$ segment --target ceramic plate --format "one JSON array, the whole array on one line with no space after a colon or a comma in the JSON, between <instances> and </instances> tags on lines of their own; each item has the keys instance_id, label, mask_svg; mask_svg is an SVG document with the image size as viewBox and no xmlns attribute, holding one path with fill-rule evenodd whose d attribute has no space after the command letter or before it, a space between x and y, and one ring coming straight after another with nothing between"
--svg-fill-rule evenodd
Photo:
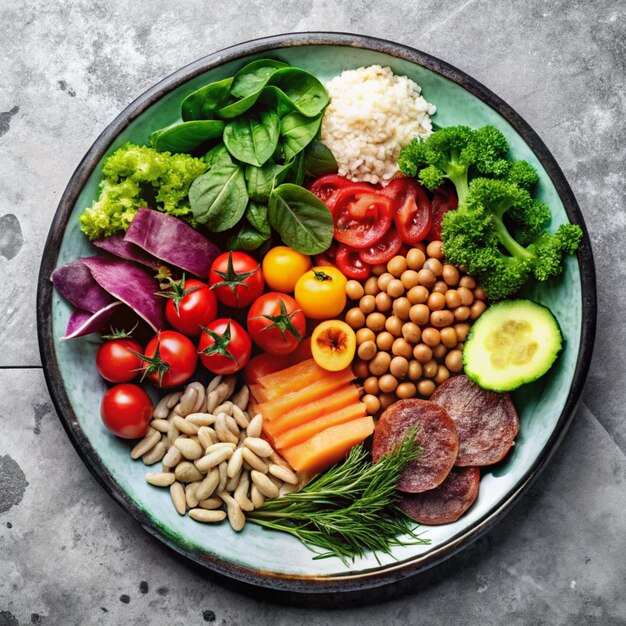
<instances>
[{"instance_id":1,"label":"ceramic plate","mask_svg":"<svg viewBox=\"0 0 626 626\"><path fill-rule=\"evenodd\" d=\"M438 106L434 120L438 125L465 124L476 127L490 123L501 129L510 141L513 156L530 161L540 173L539 197L552 207L553 227L569 221L584 226L580 210L558 165L538 136L507 104L467 75L441 61L416 50L381 40L345 34L310 33L283 35L241 44L203 58L171 75L138 98L111 123L83 159L67 187L52 224L42 263L38 295L39 335L42 359L49 388L62 422L84 462L114 499L150 532L173 549L207 568L252 584L296 591L355 590L389 583L428 568L468 545L502 516L523 493L548 460L565 431L575 409L589 363L595 327L595 276L587 233L577 257L568 258L561 278L536 288L529 295L548 306L559 319L567 344L556 366L542 380L513 394L522 425L515 446L504 462L484 471L478 500L458 522L438 527L423 527L432 544L425 546L408 545L394 549L393 557L367 555L347 567L337 559L313 560L311 552L291 537L249 525L238 535L226 524L208 527L176 514L167 491L152 487L144 481L145 465L130 460L128 444L109 435L99 419L99 404L106 387L93 366L97 344L90 338L60 342L70 313L69 306L53 291L49 278L55 266L95 252L78 228L78 214L96 198L103 157L126 142L148 143L150 132L179 120L179 104L186 95L208 83L231 75L253 58L270 56L305 69L326 80L344 70L374 64L390 66L395 73L408 76L422 86L424 98Z\"/></svg>"}]
</instances>

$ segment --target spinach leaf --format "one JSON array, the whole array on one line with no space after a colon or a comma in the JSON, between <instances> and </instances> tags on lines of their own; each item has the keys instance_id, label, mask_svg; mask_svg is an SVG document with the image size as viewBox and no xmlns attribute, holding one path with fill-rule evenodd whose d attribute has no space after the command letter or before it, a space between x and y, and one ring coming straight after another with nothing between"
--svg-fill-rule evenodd
<instances>
[{"instance_id":1,"label":"spinach leaf","mask_svg":"<svg viewBox=\"0 0 626 626\"><path fill-rule=\"evenodd\" d=\"M336 173L338 169L336 160L331 150L318 138L314 138L312 142L307 147L305 153L305 168L306 176L313 178L317 178L329 174Z\"/></svg>"},{"instance_id":2,"label":"spinach leaf","mask_svg":"<svg viewBox=\"0 0 626 626\"><path fill-rule=\"evenodd\" d=\"M181 116L184 121L194 120L209 119L213 117L216 110L225 104L228 98L231 86L233 82L233 76L225 79L211 83L201 88L187 96L183 101L181 105Z\"/></svg>"},{"instance_id":3,"label":"spinach leaf","mask_svg":"<svg viewBox=\"0 0 626 626\"><path fill-rule=\"evenodd\" d=\"M239 231L228 239L227 246L229 250L242 250L251 251L256 249L269 239L269 236L267 237L257 231L253 228L248 226L243 226Z\"/></svg>"},{"instance_id":4,"label":"spinach leaf","mask_svg":"<svg viewBox=\"0 0 626 626\"><path fill-rule=\"evenodd\" d=\"M284 179L291 167L290 163L282 165L269 161L260 167L248 165L245 172L248 194L251 199L257 202L268 202L270 194L275 184L280 184Z\"/></svg>"},{"instance_id":5,"label":"spinach leaf","mask_svg":"<svg viewBox=\"0 0 626 626\"><path fill-rule=\"evenodd\" d=\"M160 151L181 152L191 152L209 140L221 136L224 130L224 122L217 120L199 120L179 123L170 126L156 131L151 134L150 139L151 146L155 149Z\"/></svg>"},{"instance_id":6,"label":"spinach leaf","mask_svg":"<svg viewBox=\"0 0 626 626\"><path fill-rule=\"evenodd\" d=\"M297 112L292 112L285 116L280 123L280 129L285 158L290 161L294 156L303 150L313 139L317 135L321 122L321 115L315 118L308 118Z\"/></svg>"},{"instance_id":7,"label":"spinach leaf","mask_svg":"<svg viewBox=\"0 0 626 626\"><path fill-rule=\"evenodd\" d=\"M259 59L249 63L235 75L231 89L231 95L237 98L244 98L260 90L267 82L270 76L279 69L284 67L288 67L288 64L271 59Z\"/></svg>"},{"instance_id":8,"label":"spinach leaf","mask_svg":"<svg viewBox=\"0 0 626 626\"><path fill-rule=\"evenodd\" d=\"M333 235L333 218L328 208L320 199L304 188L290 183L284 183L274 189L270 197L268 215L271 226L278 232L285 244L304 254L311 255L321 253L330 246Z\"/></svg>"},{"instance_id":9,"label":"spinach leaf","mask_svg":"<svg viewBox=\"0 0 626 626\"><path fill-rule=\"evenodd\" d=\"M245 213L245 216L251 226L262 235L267 238L269 238L271 234L271 227L268 218L268 206L263 204L258 204L254 202L250 201L247 206Z\"/></svg>"},{"instance_id":10,"label":"spinach leaf","mask_svg":"<svg viewBox=\"0 0 626 626\"><path fill-rule=\"evenodd\" d=\"M285 178L285 182L292 183L296 185L302 186L305 178L304 157L304 152L299 152L289 163L289 169L286 177Z\"/></svg>"},{"instance_id":11,"label":"spinach leaf","mask_svg":"<svg viewBox=\"0 0 626 626\"><path fill-rule=\"evenodd\" d=\"M291 102L296 110L307 117L314 117L320 114L330 101L328 93L322 83L313 75L301 69L292 67L287 67L276 71L270 78L267 84L277 87Z\"/></svg>"},{"instance_id":12,"label":"spinach leaf","mask_svg":"<svg viewBox=\"0 0 626 626\"><path fill-rule=\"evenodd\" d=\"M244 214L248 199L244 174L242 169L238 164L223 162L219 162L206 172L195 179L191 185L189 191L190 205L196 220L214 232L221 232L234 226Z\"/></svg>"},{"instance_id":13,"label":"spinach leaf","mask_svg":"<svg viewBox=\"0 0 626 626\"><path fill-rule=\"evenodd\" d=\"M230 164L233 162L231 157L223 142L211 148L204 156L204 161L210 166L208 167L213 167L220 163L226 163Z\"/></svg>"},{"instance_id":14,"label":"spinach leaf","mask_svg":"<svg viewBox=\"0 0 626 626\"><path fill-rule=\"evenodd\" d=\"M233 157L245 163L257 166L261 166L269 160L274 152L278 143L280 128L280 121L276 113L269 109L263 109L257 112L251 112L232 121L226 125L223 136L225 145Z\"/></svg>"},{"instance_id":15,"label":"spinach leaf","mask_svg":"<svg viewBox=\"0 0 626 626\"><path fill-rule=\"evenodd\" d=\"M215 115L220 118L225 119L233 119L243 114L251 108L258 100L262 90L260 90L246 97L226 105L216 110Z\"/></svg>"}]
</instances>

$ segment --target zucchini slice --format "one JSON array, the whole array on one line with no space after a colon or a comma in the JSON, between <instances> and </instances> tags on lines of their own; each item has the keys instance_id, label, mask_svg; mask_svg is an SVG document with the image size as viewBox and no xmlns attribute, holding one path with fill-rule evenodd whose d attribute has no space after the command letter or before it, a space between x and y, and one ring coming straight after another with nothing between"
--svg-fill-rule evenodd
<instances>
[{"instance_id":1,"label":"zucchini slice","mask_svg":"<svg viewBox=\"0 0 626 626\"><path fill-rule=\"evenodd\" d=\"M547 307L530 300L517 299L501 301L490 306L472 326L463 351L463 361L465 374L484 389L502 392L513 390L542 376L550 369L562 348L563 340L558 321Z\"/></svg>"}]
</instances>

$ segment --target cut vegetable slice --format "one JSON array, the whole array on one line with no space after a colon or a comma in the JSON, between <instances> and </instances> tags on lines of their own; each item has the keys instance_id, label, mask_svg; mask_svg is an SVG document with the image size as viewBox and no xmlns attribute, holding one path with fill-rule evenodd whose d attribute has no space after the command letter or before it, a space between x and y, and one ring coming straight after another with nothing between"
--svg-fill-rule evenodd
<instances>
[{"instance_id":1,"label":"cut vegetable slice","mask_svg":"<svg viewBox=\"0 0 626 626\"><path fill-rule=\"evenodd\" d=\"M284 432L274 439L275 448L279 450L297 445L302 443L308 439L328 428L366 416L367 412L363 403L357 403L350 406L346 407L334 412L329 413Z\"/></svg>"},{"instance_id":2,"label":"cut vegetable slice","mask_svg":"<svg viewBox=\"0 0 626 626\"><path fill-rule=\"evenodd\" d=\"M72 339L104 330L116 309L124 305L120 302L113 302L94 313L78 309L74 310L69 319L65 335L62 340Z\"/></svg>"},{"instance_id":3,"label":"cut vegetable slice","mask_svg":"<svg viewBox=\"0 0 626 626\"><path fill-rule=\"evenodd\" d=\"M287 393L291 393L304 388L328 375L328 371L322 368L312 359L308 359L277 372L272 373L259 378L258 383L264 388L266 396L268 400L273 400Z\"/></svg>"},{"instance_id":4,"label":"cut vegetable slice","mask_svg":"<svg viewBox=\"0 0 626 626\"><path fill-rule=\"evenodd\" d=\"M270 401L266 394L266 390L258 383L252 383L248 385L250 392L257 402L265 402Z\"/></svg>"},{"instance_id":5,"label":"cut vegetable slice","mask_svg":"<svg viewBox=\"0 0 626 626\"><path fill-rule=\"evenodd\" d=\"M288 430L299 426L326 414L334 412L357 403L359 399L359 393L357 388L354 384L350 384L345 387L338 390L324 397L319 398L311 402L296 407L292 410L271 422L265 422L265 430L271 435L275 437Z\"/></svg>"},{"instance_id":6,"label":"cut vegetable slice","mask_svg":"<svg viewBox=\"0 0 626 626\"><path fill-rule=\"evenodd\" d=\"M51 279L59 294L76 308L91 313L95 313L114 302L114 298L95 280L89 268L80 259L59 267L52 272Z\"/></svg>"},{"instance_id":7,"label":"cut vegetable slice","mask_svg":"<svg viewBox=\"0 0 626 626\"><path fill-rule=\"evenodd\" d=\"M128 260L137 262L157 271L162 264L160 261L137 246L125 240L125 233L118 233L92 241L93 245L117 257Z\"/></svg>"},{"instance_id":8,"label":"cut vegetable slice","mask_svg":"<svg viewBox=\"0 0 626 626\"><path fill-rule=\"evenodd\" d=\"M301 444L282 450L281 454L290 464L293 468L300 472L322 472L337 462L343 459L352 448L363 441L374 432L374 422L371 415L329 428L315 435Z\"/></svg>"}]
</instances>

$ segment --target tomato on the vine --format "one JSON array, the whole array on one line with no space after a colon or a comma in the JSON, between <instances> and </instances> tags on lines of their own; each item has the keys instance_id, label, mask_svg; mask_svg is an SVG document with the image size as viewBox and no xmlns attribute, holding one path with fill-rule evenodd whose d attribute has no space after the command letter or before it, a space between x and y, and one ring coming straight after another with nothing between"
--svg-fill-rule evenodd
<instances>
[{"instance_id":1,"label":"tomato on the vine","mask_svg":"<svg viewBox=\"0 0 626 626\"><path fill-rule=\"evenodd\" d=\"M241 308L247 306L262 294L264 287L264 281L261 267L255 259L246 253L238 251L232 251L221 254L214 260L209 273L210 288L214 291L217 298L221 303L234 308Z\"/></svg>"},{"instance_id":2,"label":"tomato on the vine","mask_svg":"<svg viewBox=\"0 0 626 626\"><path fill-rule=\"evenodd\" d=\"M194 344L184 335L175 331L166 330L158 332L147 345L142 359L144 371L144 376L160 387L167 388L181 385L189 380L195 371L198 357Z\"/></svg>"},{"instance_id":3,"label":"tomato on the vine","mask_svg":"<svg viewBox=\"0 0 626 626\"><path fill-rule=\"evenodd\" d=\"M402 241L395 227L391 225L388 230L382 238L367 248L363 248L359 252L361 260L370 265L374 265L386 263L394 256L398 253L402 246Z\"/></svg>"},{"instance_id":4,"label":"tomato on the vine","mask_svg":"<svg viewBox=\"0 0 626 626\"><path fill-rule=\"evenodd\" d=\"M122 438L131 439L139 438L145 434L152 416L154 407L152 401L146 392L137 385L127 383L117 385L109 389L104 395L101 402L101 418L107 428L114 434Z\"/></svg>"},{"instance_id":5,"label":"tomato on the vine","mask_svg":"<svg viewBox=\"0 0 626 626\"><path fill-rule=\"evenodd\" d=\"M335 174L328 174L317 179L309 186L309 190L326 204L331 211L332 211L338 194L340 190L354 184L350 180L343 176Z\"/></svg>"},{"instance_id":6,"label":"tomato on the vine","mask_svg":"<svg viewBox=\"0 0 626 626\"><path fill-rule=\"evenodd\" d=\"M358 250L345 245L341 244L338 249L336 260L338 269L348 278L359 280L365 280L371 275L371 266L362 259Z\"/></svg>"},{"instance_id":7,"label":"tomato on the vine","mask_svg":"<svg viewBox=\"0 0 626 626\"><path fill-rule=\"evenodd\" d=\"M425 238L431 228L431 218L430 203L428 197L423 189L415 179L403 177L394 179L382 191L392 200L395 210L394 223L403 242L412 245L417 244Z\"/></svg>"},{"instance_id":8,"label":"tomato on the vine","mask_svg":"<svg viewBox=\"0 0 626 626\"><path fill-rule=\"evenodd\" d=\"M306 332L306 319L302 310L294 298L286 294L275 292L269 292L258 298L251 306L248 315L247 322L248 330L253 341L266 352L274 354L288 354L295 350Z\"/></svg>"},{"instance_id":9,"label":"tomato on the vine","mask_svg":"<svg viewBox=\"0 0 626 626\"><path fill-rule=\"evenodd\" d=\"M120 383L131 381L136 377L141 369L141 360L138 355L142 350L141 345L130 337L124 336L118 336L114 333L109 340L105 341L98 349L96 356L96 367L100 375L109 382Z\"/></svg>"},{"instance_id":10,"label":"tomato on the vine","mask_svg":"<svg viewBox=\"0 0 626 626\"><path fill-rule=\"evenodd\" d=\"M223 375L232 374L241 370L248 362L250 358L252 347L251 339L245 329L233 319L219 318L207 326L203 327L198 346L201 361L205 368L216 374Z\"/></svg>"},{"instance_id":11,"label":"tomato on the vine","mask_svg":"<svg viewBox=\"0 0 626 626\"><path fill-rule=\"evenodd\" d=\"M169 324L177 330L190 337L197 337L201 332L200 326L205 326L215 319L217 314L217 300L215 295L207 284L195 279L186 279L184 273L179 283L169 278L171 289L157 293L168 298L165 309L166 318Z\"/></svg>"}]
</instances>

